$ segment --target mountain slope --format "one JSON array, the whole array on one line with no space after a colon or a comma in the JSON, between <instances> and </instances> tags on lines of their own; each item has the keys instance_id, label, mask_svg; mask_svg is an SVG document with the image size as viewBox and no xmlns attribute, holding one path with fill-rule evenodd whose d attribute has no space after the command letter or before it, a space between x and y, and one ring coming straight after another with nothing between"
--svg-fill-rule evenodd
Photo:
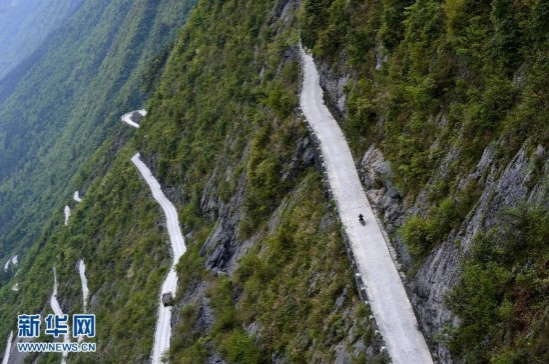
<instances>
[{"instance_id":1,"label":"mountain slope","mask_svg":"<svg viewBox=\"0 0 549 364\"><path fill-rule=\"evenodd\" d=\"M0 335L5 339L14 328L16 312L41 312L46 306L52 280L51 265L58 267L59 298L64 312L75 313L82 309L77 263L85 259L90 291L89 310L99 317L97 354L69 355L69 362L147 362L152 352L159 292L171 264L165 218L129 160L138 151L176 208L188 250L177 267L179 282L174 304L171 348L165 355L174 363L353 362L385 362L389 360L370 311L355 284L354 268L346 253L342 228L322 176L322 162L297 107L300 81L299 36L314 53L327 103L347 137L368 198L383 223L405 271L407 292L435 362L547 362L547 259L549 175L546 85L547 64L546 9L544 1L526 2L403 1L318 0L298 1L201 0L172 47L161 53L147 73L147 116L134 128L103 130L110 136L75 180L87 187L83 202L74 207L68 226L63 226L61 199L44 206L44 214L57 211L21 264L20 273L0 290ZM143 98L126 96L128 109L103 113L114 123ZM88 111L106 100L99 90L84 101ZM112 60L130 61L129 53L114 53ZM63 197L68 201L75 186L66 186ZM39 358L58 362L60 355L51 355ZM66 134L60 134L59 145L68 145ZM77 122L66 129L77 135ZM8 289L18 280L19 293ZM112 66L113 76L125 68Z\"/></svg>"},{"instance_id":2,"label":"mountain slope","mask_svg":"<svg viewBox=\"0 0 549 364\"><path fill-rule=\"evenodd\" d=\"M50 0L38 2L30 0L18 1L4 0L0 2L0 47L2 50L2 55L0 58L0 80L13 69L22 61L33 53L38 48L48 35L63 23L64 18L72 12L78 5L79 1L70 0L60 1L50 1Z\"/></svg>"},{"instance_id":3,"label":"mountain slope","mask_svg":"<svg viewBox=\"0 0 549 364\"><path fill-rule=\"evenodd\" d=\"M139 129L127 128L127 133L136 134L120 149L110 145L99 151L84 175L95 179L80 204L74 206L68 227L63 226L60 211L20 267L20 292L16 296L4 289L1 293L9 303L2 322L17 310L35 312L48 293L40 283L52 279L38 269L54 263L58 269L59 297L65 312L74 313L81 309L80 281L75 267L80 258L85 260L91 299L89 309L102 323L97 332L98 353L68 356L69 362L145 362L151 353L160 284L170 265L164 217L129 160L138 150L177 209L188 249L178 266L179 284L174 310L172 347L168 354L174 362L201 362L222 356L228 363L263 362L272 356L296 362L346 360L384 362L381 345L367 307L358 296L337 220L324 196L320 173L314 167L314 148L296 111L299 76L299 59L294 2L217 2L201 1L175 45ZM105 163L110 166L104 177L93 170L102 170ZM112 145L126 140L126 133ZM7 323L3 328L7 334L11 326Z\"/></svg>"},{"instance_id":4,"label":"mountain slope","mask_svg":"<svg viewBox=\"0 0 549 364\"><path fill-rule=\"evenodd\" d=\"M533 304L547 296L538 285L525 284L520 274L500 275L503 269L525 269L532 264L531 277L544 274L543 263L547 248L541 245L530 245L528 239L543 240L549 199L547 149L549 145L547 102L547 37L545 24L549 13L545 2L492 1L486 2L421 0L416 2L382 1L310 1L304 4L302 35L307 46L312 47L322 70L321 81L328 92L328 102L337 115L363 170L362 177L372 202L381 215L408 273L409 289L422 329L432 338L441 362L495 362L548 361L541 338L547 327L547 306ZM540 217L534 225L522 225L517 210ZM506 232L507 228L499 225L505 220L505 226L520 226L512 239ZM493 238L492 252L481 243L487 235ZM499 263L497 252L505 252L509 261ZM519 207L526 203L532 207L529 212ZM532 307L527 316L525 306Z\"/></svg>"},{"instance_id":5,"label":"mountain slope","mask_svg":"<svg viewBox=\"0 0 549 364\"><path fill-rule=\"evenodd\" d=\"M140 106L144 96L141 82L149 64L169 43L195 2L164 1L160 2L119 0L113 1L84 1L58 31L47 39L45 52L21 78L16 86L0 104L0 150L3 156L0 162L0 231L2 238L0 253L5 254L15 248L28 247L51 212L66 195L81 187L76 175L81 166L113 130L121 111Z\"/></svg>"}]
</instances>

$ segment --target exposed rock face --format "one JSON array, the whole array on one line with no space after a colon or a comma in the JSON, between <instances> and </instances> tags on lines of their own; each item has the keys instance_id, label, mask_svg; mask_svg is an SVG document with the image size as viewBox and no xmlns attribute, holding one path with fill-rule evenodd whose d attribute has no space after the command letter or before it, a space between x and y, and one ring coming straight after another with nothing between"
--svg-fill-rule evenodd
<instances>
[{"instance_id":1,"label":"exposed rock face","mask_svg":"<svg viewBox=\"0 0 549 364\"><path fill-rule=\"evenodd\" d=\"M208 288L208 283L204 281L196 282L186 291L182 300L174 307L172 319L172 327L177 327L177 323L181 320L180 315L182 307L189 305L195 308L196 316L193 332L196 332L208 335L214 325L215 319L212 308L210 306L210 299L205 295ZM225 362L217 352L209 345L208 348L208 357L207 362L210 364L224 364Z\"/></svg>"},{"instance_id":2,"label":"exposed rock face","mask_svg":"<svg viewBox=\"0 0 549 364\"><path fill-rule=\"evenodd\" d=\"M241 174L236 192L227 203L222 201L216 189L219 181L218 171L215 171L206 186L201 201L201 209L213 219L217 219L217 224L201 249L201 254L207 257L206 262L207 268L216 272L232 274L238 266L238 260L262 237L254 236L242 242L237 242L238 230L238 223L242 219L246 180L245 174ZM299 141L286 170L282 171L281 180L293 179L298 171L314 163L315 157L313 146L308 137L304 137ZM278 225L279 216L276 211L268 222L269 230L274 230ZM222 178L231 178L232 170L228 168ZM278 210L283 210L284 203Z\"/></svg>"},{"instance_id":3,"label":"exposed rock face","mask_svg":"<svg viewBox=\"0 0 549 364\"><path fill-rule=\"evenodd\" d=\"M381 219L386 231L390 236L394 234L398 226L402 225L404 210L401 196L391 180L391 169L389 165L385 160L381 151L372 145L367 151L362 159L358 169L362 181L368 197L372 206L376 211ZM401 244L395 246L400 260L405 263L409 263L410 257L405 246Z\"/></svg>"},{"instance_id":4,"label":"exposed rock face","mask_svg":"<svg viewBox=\"0 0 549 364\"><path fill-rule=\"evenodd\" d=\"M453 363L448 349L442 344L435 341L445 327L459 324L459 319L452 314L445 305L444 301L449 291L460 279L462 258L470 249L477 233L492 228L498 215L504 210L515 205L520 201L526 201L533 204L549 204L549 154L542 145L529 149L526 143L506 165L501 165L496 152L506 146L493 143L486 147L475 168L458 181L458 190L464 190L470 182L477 182L481 189L479 200L471 209L459 229L452 230L445 240L437 245L417 270L414 277L407 277L407 290L422 330L430 341L432 350L440 363ZM404 201L405 197L400 195L392 180L390 164L385 160L381 150L372 144L363 157L358 167L361 178L368 197L390 237L391 243L397 254L399 263L405 268L410 268L412 262L406 246L396 232L411 215L425 216L431 207L427 194L430 186L448 177L452 164L460 158L462 151L458 146L438 146L436 141L434 146L447 150L432 175L430 181L417 195L413 201ZM342 118L346 116L345 86L355 78L345 70L344 60L331 65L319 64L322 87L326 90L326 102L334 113ZM447 122L447 115L441 114L436 117L437 124L442 128ZM377 59L380 69L385 60L380 50Z\"/></svg>"},{"instance_id":5,"label":"exposed rock face","mask_svg":"<svg viewBox=\"0 0 549 364\"><path fill-rule=\"evenodd\" d=\"M346 106L347 96L345 88L352 78L350 75L343 71L345 60L342 58L338 65L331 67L322 63L317 65L319 69L320 81L322 88L325 89L325 93L327 98L327 104L333 113L342 117L346 116Z\"/></svg>"},{"instance_id":6,"label":"exposed rock face","mask_svg":"<svg viewBox=\"0 0 549 364\"><path fill-rule=\"evenodd\" d=\"M424 261L414 277L408 277L407 283L410 297L422 329L431 340L432 349L442 363L452 363L452 359L447 348L435 342L435 338L446 325L458 325L459 319L454 317L445 305L444 300L451 288L459 281L462 257L470 250L476 234L481 231L485 231L493 227L497 216L505 209L514 206L520 201L527 201L533 204L547 204L549 187L549 161L546 150L540 146L529 152L525 144L502 170L494 156L498 145L489 145L485 150L474 171L459 182L458 189L463 189L470 180L477 180L482 187L481 196L458 231L452 231L444 242L440 243ZM426 189L420 192L411 207L406 208L391 180L391 169L380 150L371 146L365 154L359 169L368 196L381 217L387 231L391 234L412 214L421 214L427 210ZM451 148L433 175L432 183L445 174L448 164L460 157L458 150ZM406 247L397 235L392 235L392 243L397 251L399 259L404 265L411 263Z\"/></svg>"},{"instance_id":7,"label":"exposed rock face","mask_svg":"<svg viewBox=\"0 0 549 364\"><path fill-rule=\"evenodd\" d=\"M241 218L245 189L245 175L240 177L236 194L232 196L228 203L223 203L217 194L214 194L214 189L213 185L216 174L214 173L205 189L201 202L201 207L205 213L219 215L218 221L215 228L206 241L201 250L201 254L207 256L206 265L208 269L224 272L234 269L235 256L240 257L246 250L241 244L238 248L236 244L237 228L238 222Z\"/></svg>"},{"instance_id":8,"label":"exposed rock face","mask_svg":"<svg viewBox=\"0 0 549 364\"><path fill-rule=\"evenodd\" d=\"M444 300L449 290L452 286L459 278L459 273L461 258L460 251L455 247L455 242L453 238L449 238L433 251L425 261L421 267L418 273L409 283L411 290L411 300L419 320L420 325L431 341L440 333L442 328L454 319L451 313L444 304ZM440 359L440 363L451 363L452 361L447 348L443 346L435 345L434 352Z\"/></svg>"}]
</instances>

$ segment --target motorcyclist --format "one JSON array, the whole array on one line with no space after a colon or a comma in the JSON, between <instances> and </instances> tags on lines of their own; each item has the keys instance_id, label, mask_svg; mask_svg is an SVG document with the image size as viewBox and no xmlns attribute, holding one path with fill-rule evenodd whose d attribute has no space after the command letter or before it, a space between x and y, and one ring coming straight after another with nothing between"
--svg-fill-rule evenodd
<instances>
[{"instance_id":1,"label":"motorcyclist","mask_svg":"<svg viewBox=\"0 0 549 364\"><path fill-rule=\"evenodd\" d=\"M359 221L362 225L363 224L365 223L364 218L365 217L361 214L359 214Z\"/></svg>"}]
</instances>

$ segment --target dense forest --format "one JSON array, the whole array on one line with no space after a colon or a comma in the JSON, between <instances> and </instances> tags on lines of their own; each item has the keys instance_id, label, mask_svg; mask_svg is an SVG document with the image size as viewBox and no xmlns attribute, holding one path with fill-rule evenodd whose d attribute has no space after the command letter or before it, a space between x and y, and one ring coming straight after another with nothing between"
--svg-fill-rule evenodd
<instances>
[{"instance_id":1,"label":"dense forest","mask_svg":"<svg viewBox=\"0 0 549 364\"><path fill-rule=\"evenodd\" d=\"M153 345L159 287L171 264L165 217L130 159L138 151L177 209L188 250L178 265L179 285L173 308L171 348L164 358L173 363L381 363L390 361L369 307L360 299L337 211L323 181L322 164L298 106L301 81L299 41L311 51L317 63L328 104L347 137L366 192L395 249L407 291L436 363L544 363L548 361L549 175L549 108L547 76L549 3L544 0L445 1L349 0L202 0L196 1L82 0L36 52L0 82L0 263L19 252L21 264L0 273L0 341L15 329L17 312L48 313L55 265L61 305L67 314L82 311L81 289L76 263L85 260L91 297L89 310L98 317L97 353L68 355L69 363L148 363ZM120 115L143 106L148 112L136 130L119 123ZM58 362L61 354L30 354L25 361ZM67 227L63 223L63 205L73 208ZM81 190L83 203L70 200L75 190Z\"/></svg>"},{"instance_id":2,"label":"dense forest","mask_svg":"<svg viewBox=\"0 0 549 364\"><path fill-rule=\"evenodd\" d=\"M193 4L170 1L159 3L123 1L84 2L46 41L45 49L39 57L30 57L31 67L24 62L0 83L0 152L3 156L0 161L0 229L3 238L0 242L0 256L7 258L8 252L29 247L54 211L62 211L61 201L71 195L74 190L85 189L84 181L78 172L102 142L113 135L121 110L139 107L147 91L142 86L142 78L148 66L169 45ZM143 47L143 52L134 52L138 47Z\"/></svg>"},{"instance_id":3,"label":"dense forest","mask_svg":"<svg viewBox=\"0 0 549 364\"><path fill-rule=\"evenodd\" d=\"M44 48L42 44L48 35L55 31L63 22L65 18L69 15L78 7L80 0L69 0L57 1L49 0L37 2L32 0L14 1L4 0L0 2L0 46L2 50L2 57L0 57L0 79L9 73L21 63L28 58L32 58L38 56Z\"/></svg>"}]
</instances>

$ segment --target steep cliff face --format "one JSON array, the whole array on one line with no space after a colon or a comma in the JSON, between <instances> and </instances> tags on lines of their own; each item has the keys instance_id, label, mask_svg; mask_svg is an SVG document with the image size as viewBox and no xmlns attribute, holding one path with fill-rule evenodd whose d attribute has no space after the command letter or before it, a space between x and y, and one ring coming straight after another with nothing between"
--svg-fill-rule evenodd
<instances>
[{"instance_id":1,"label":"steep cliff face","mask_svg":"<svg viewBox=\"0 0 549 364\"><path fill-rule=\"evenodd\" d=\"M521 319L509 330L508 319L500 315L502 335L515 342L494 340L490 330L499 323L485 312L476 316L478 330L472 326L470 311L459 306L475 305L468 298L456 296L472 279L462 279L462 273L479 264L477 242L485 234L520 218L502 219L504 215L525 204L534 209L547 210L547 136L545 107L539 102L547 96L538 93L543 87L534 79L543 75L543 59L546 45L538 36L537 22L545 15L538 2L530 7L509 3L517 12L513 14L504 11L501 2L495 1L489 6L449 2L443 5L428 1L418 1L404 11L404 6L390 1L376 2L310 1L305 4L305 38L322 61L322 83L328 95L328 102L349 135L370 201L377 209L407 274L408 289L421 325L441 362L484 362L505 357L519 360L520 355L542 355L526 348L522 335L538 336L541 329L537 322ZM512 294L502 285L499 289L499 298L490 303L493 310L502 310L506 304L520 317L525 301L516 294ZM517 256L530 255L524 264L519 257L515 263L519 267L537 266L537 254L545 255L543 248L525 248ZM485 330L483 335L469 336L469 354L457 343L467 330L474 332ZM511 289L535 298L529 287L518 283ZM501 21L510 27L506 43L501 41ZM540 305L534 315L546 321L545 306ZM530 54L514 46L516 39L523 39L523 47L530 47ZM544 230L544 220L540 219L535 229ZM478 292L486 288L478 281ZM479 293L477 299L484 300L487 296ZM494 238L494 250L501 244ZM481 64L489 58L492 66ZM516 238L518 242L534 238ZM491 21L482 23L483 16Z\"/></svg>"},{"instance_id":2,"label":"steep cliff face","mask_svg":"<svg viewBox=\"0 0 549 364\"><path fill-rule=\"evenodd\" d=\"M177 55L166 68L166 81L159 86L158 97L150 103L151 116L156 121L144 125L138 140L156 170L161 174L168 190L184 212L181 221L191 244L190 253L182 258L179 272L182 282L174 320L175 334L170 356L174 362L312 362L332 362L345 363L367 359L382 361L381 343L370 320L367 307L359 302L336 217L328 207L318 173L314 167L315 156L313 145L297 112L297 91L300 79L297 46L296 2L280 1L258 3L250 2L203 3L194 14L201 27L187 28L173 52ZM169 135L173 132L178 144L159 143L152 135ZM207 24L208 33L215 37L205 46L202 29ZM216 88L213 83L225 85Z\"/></svg>"},{"instance_id":3,"label":"steep cliff face","mask_svg":"<svg viewBox=\"0 0 549 364\"><path fill-rule=\"evenodd\" d=\"M494 158L495 145L490 145L485 150L474 171L458 182L462 188L471 180L478 180L481 187L477 192L480 198L461 225L450 233L448 237L428 255L419 267L414 268L414 274L408 282L411 297L423 330L434 339L441 336L450 327L459 325L459 318L451 312L447 304L449 293L460 280L463 257L469 252L478 232L491 230L499 221L499 217L503 212L524 202L534 206L547 204L547 178L545 174L532 185L535 174L547 169L546 151L541 145L528 152L524 146L501 171ZM413 206L405 208L391 180L391 171L380 150L372 146L366 153L361 163L365 187L369 192L370 199L382 218L388 232L395 233L397 228L402 226L407 216L420 214L428 209L428 204L418 199ZM408 266L412 265L407 246L399 235L395 234L392 240L402 262ZM451 356L443 344L437 348L437 352L442 362L451 362ZM442 164L433 175L433 184L446 166ZM447 160L455 160L456 154L452 151Z\"/></svg>"},{"instance_id":4,"label":"steep cliff face","mask_svg":"<svg viewBox=\"0 0 549 364\"><path fill-rule=\"evenodd\" d=\"M389 236L403 271L408 294L437 361L441 363L511 361L531 356L543 362L547 328L547 251L545 241L549 237L547 124L546 45L543 29L546 14L541 1L531 5L513 3L516 12L510 14L502 0L487 4L426 0L414 2L385 1L200 1L172 47L161 52L146 70L147 116L139 120L139 128L118 129L76 179L85 192L82 203L73 206L68 225L64 226L60 207L20 266L20 273L1 289L0 332L7 337L17 312L47 312L52 264L57 268L62 311L72 314L82 309L77 263L84 258L90 293L90 310L100 318L97 353L68 357L73 362L147 362L151 352L160 284L171 264L164 217L129 158L138 151L177 210L188 249L178 265L179 287L174 299L172 346L165 355L173 362L194 363L384 362L388 360L368 307L357 293L337 215L322 182L321 162L297 106L300 75L298 47L300 36L317 58L328 102L349 140L366 192ZM97 114L117 119L144 95L127 92L117 103L125 110L105 109ZM143 7L137 7L127 15L138 15L154 36L163 31L161 18L151 27ZM167 10L175 5L167 1L161 9L169 21L177 22ZM527 40L533 46L530 54L520 47ZM134 74L126 87L139 84ZM127 48L121 57L127 61L132 53ZM119 71L110 69L98 82ZM19 292L9 290L18 280ZM38 359L59 359L53 354Z\"/></svg>"}]
</instances>

